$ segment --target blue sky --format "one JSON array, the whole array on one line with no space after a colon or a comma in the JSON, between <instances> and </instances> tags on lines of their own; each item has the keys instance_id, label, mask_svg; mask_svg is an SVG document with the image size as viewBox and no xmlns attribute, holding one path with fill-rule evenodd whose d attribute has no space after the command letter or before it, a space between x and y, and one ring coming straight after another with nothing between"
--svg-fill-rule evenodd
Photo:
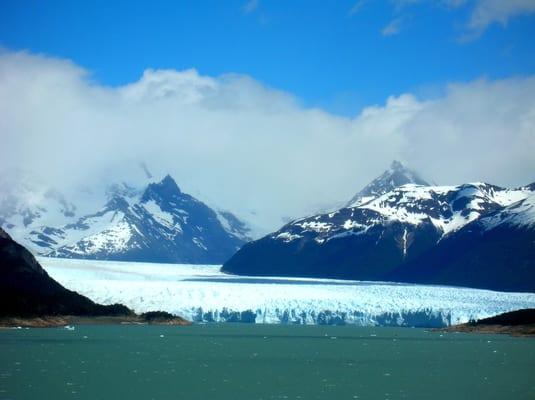
<instances>
[{"instance_id":1,"label":"blue sky","mask_svg":"<svg viewBox=\"0 0 535 400\"><path fill-rule=\"evenodd\" d=\"M387 96L410 92L424 98L438 96L449 82L466 82L482 77L492 79L531 75L535 70L535 15L529 0L518 10L505 10L505 25L499 22L500 14L476 28L469 25L479 4L493 0L457 0L337 1L201 1L179 2L93 1L89 2L5 0L0 3L0 45L10 50L24 50L67 59L91 71L93 79L104 85L116 86L136 81L146 68L196 69L203 75L216 76L227 73L247 74L271 87L292 93L307 106L320 107L334 113L354 116L366 105L383 104Z\"/></svg>"},{"instance_id":2,"label":"blue sky","mask_svg":"<svg viewBox=\"0 0 535 400\"><path fill-rule=\"evenodd\" d=\"M182 189L217 208L229 210L267 232L277 228L288 218L302 217L347 202L355 193L386 169L394 159L401 160L429 180L444 185L483 181L512 188L535 181L535 0L478 0L216 1L58 1L0 0L0 140L0 169L20 168L36 173L49 184L77 198L80 184L96 188L123 181L139 184L137 163L144 160L155 176L173 175Z\"/></svg>"}]
</instances>

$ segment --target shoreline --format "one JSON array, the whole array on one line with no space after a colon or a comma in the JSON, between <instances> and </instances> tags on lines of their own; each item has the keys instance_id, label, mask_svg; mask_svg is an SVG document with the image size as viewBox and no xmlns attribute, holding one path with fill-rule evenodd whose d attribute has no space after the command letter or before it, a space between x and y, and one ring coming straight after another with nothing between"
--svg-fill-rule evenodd
<instances>
[{"instance_id":1,"label":"shoreline","mask_svg":"<svg viewBox=\"0 0 535 400\"><path fill-rule=\"evenodd\" d=\"M445 328L441 331L450 332L484 333L493 334L507 334L520 337L531 337L535 336L535 309L523 309L505 313L491 317Z\"/></svg>"},{"instance_id":2,"label":"shoreline","mask_svg":"<svg viewBox=\"0 0 535 400\"><path fill-rule=\"evenodd\" d=\"M156 325L179 326L190 326L194 323L181 317L162 311L153 311L140 314L131 313L119 315L82 316L70 315L52 315L25 317L0 317L0 329L23 328L48 328L78 325ZM535 309L523 309L476 321L470 321L466 323L438 328L430 329L431 332L490 334L503 334L518 337L535 337Z\"/></svg>"},{"instance_id":3,"label":"shoreline","mask_svg":"<svg viewBox=\"0 0 535 400\"><path fill-rule=\"evenodd\" d=\"M468 323L466 324L454 325L436 330L437 332L460 333L489 334L503 334L518 337L535 337L535 324L521 325L501 325L497 324L483 325L471 325Z\"/></svg>"},{"instance_id":4,"label":"shoreline","mask_svg":"<svg viewBox=\"0 0 535 400\"><path fill-rule=\"evenodd\" d=\"M0 318L0 329L7 329L19 327L24 328L47 328L60 327L68 325L156 325L187 326L193 323L180 317L148 319L138 315L132 316L97 316L93 317L81 316L62 315L58 316L26 317L6 317Z\"/></svg>"}]
</instances>

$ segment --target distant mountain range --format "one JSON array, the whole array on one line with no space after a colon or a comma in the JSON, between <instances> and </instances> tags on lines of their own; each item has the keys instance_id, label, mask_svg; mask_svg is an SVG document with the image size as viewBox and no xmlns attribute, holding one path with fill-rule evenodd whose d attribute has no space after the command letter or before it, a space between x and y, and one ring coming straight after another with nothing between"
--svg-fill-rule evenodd
<instances>
[{"instance_id":1,"label":"distant mountain range","mask_svg":"<svg viewBox=\"0 0 535 400\"><path fill-rule=\"evenodd\" d=\"M106 195L107 201L101 209L80 216L79 208L58 191L50 189L34 180L19 177L15 183L2 185L12 190L0 194L0 225L37 255L71 258L83 258L113 260L180 263L221 264L249 239L249 227L230 212L214 210L194 197L182 192L171 176L167 176L160 181L151 180L144 188L138 189L122 183L108 187ZM96 199L92 204L97 205Z\"/></svg>"},{"instance_id":2,"label":"distant mountain range","mask_svg":"<svg viewBox=\"0 0 535 400\"><path fill-rule=\"evenodd\" d=\"M102 208L87 213L87 209L100 203L89 195L84 204L79 200L72 202L60 192L44 186L33 180L10 175L11 182L0 182L0 186L11 188L0 193L0 224L18 241L36 254L54 257L177 263L222 264L225 272L244 275L291 276L444 284L513 291L535 291L535 183L524 187L509 189L485 183L469 183L456 186L441 186L430 184L417 173L394 161L388 170L361 190L343 208L292 221L277 231L250 243L250 227L231 213L215 210L192 196L182 192L170 175L156 182L144 166L148 183L139 188L123 183L108 186Z\"/></svg>"},{"instance_id":3,"label":"distant mountain range","mask_svg":"<svg viewBox=\"0 0 535 400\"><path fill-rule=\"evenodd\" d=\"M224 272L249 275L317 277L445 284L502 290L535 291L535 184L515 189L507 189L485 183L473 183L456 186L431 186L416 173L395 160L389 169L354 196L347 205L339 210L292 221L276 232L243 246L223 267Z\"/></svg>"}]
</instances>

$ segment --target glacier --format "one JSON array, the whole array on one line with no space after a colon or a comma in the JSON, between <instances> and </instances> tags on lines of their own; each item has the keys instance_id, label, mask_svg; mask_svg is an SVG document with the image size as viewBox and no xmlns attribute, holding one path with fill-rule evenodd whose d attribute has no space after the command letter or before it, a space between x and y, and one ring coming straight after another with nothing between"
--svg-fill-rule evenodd
<instances>
[{"instance_id":1,"label":"glacier","mask_svg":"<svg viewBox=\"0 0 535 400\"><path fill-rule=\"evenodd\" d=\"M535 308L535 293L512 293L457 287L306 278L236 276L222 273L219 265L166 264L68 259L38 257L39 261L51 277L66 287L103 304L123 303L137 312L160 310L180 315L196 323L215 322L239 322L277 324L349 324L361 326L387 326L442 327L488 317L501 313L524 308Z\"/></svg>"}]
</instances>

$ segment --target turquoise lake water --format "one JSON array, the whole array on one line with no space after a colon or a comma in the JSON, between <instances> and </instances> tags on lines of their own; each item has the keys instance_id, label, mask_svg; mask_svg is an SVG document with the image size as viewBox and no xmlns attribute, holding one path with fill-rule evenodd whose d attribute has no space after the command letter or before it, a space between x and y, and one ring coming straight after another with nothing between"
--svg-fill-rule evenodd
<instances>
[{"instance_id":1,"label":"turquoise lake water","mask_svg":"<svg viewBox=\"0 0 535 400\"><path fill-rule=\"evenodd\" d=\"M73 332L62 328L18 330L0 330L0 399L253 399L535 399L535 339L490 335L464 334L443 334L408 328L365 328L345 326L306 326L222 324L184 327L147 326L77 326Z\"/></svg>"}]
</instances>

